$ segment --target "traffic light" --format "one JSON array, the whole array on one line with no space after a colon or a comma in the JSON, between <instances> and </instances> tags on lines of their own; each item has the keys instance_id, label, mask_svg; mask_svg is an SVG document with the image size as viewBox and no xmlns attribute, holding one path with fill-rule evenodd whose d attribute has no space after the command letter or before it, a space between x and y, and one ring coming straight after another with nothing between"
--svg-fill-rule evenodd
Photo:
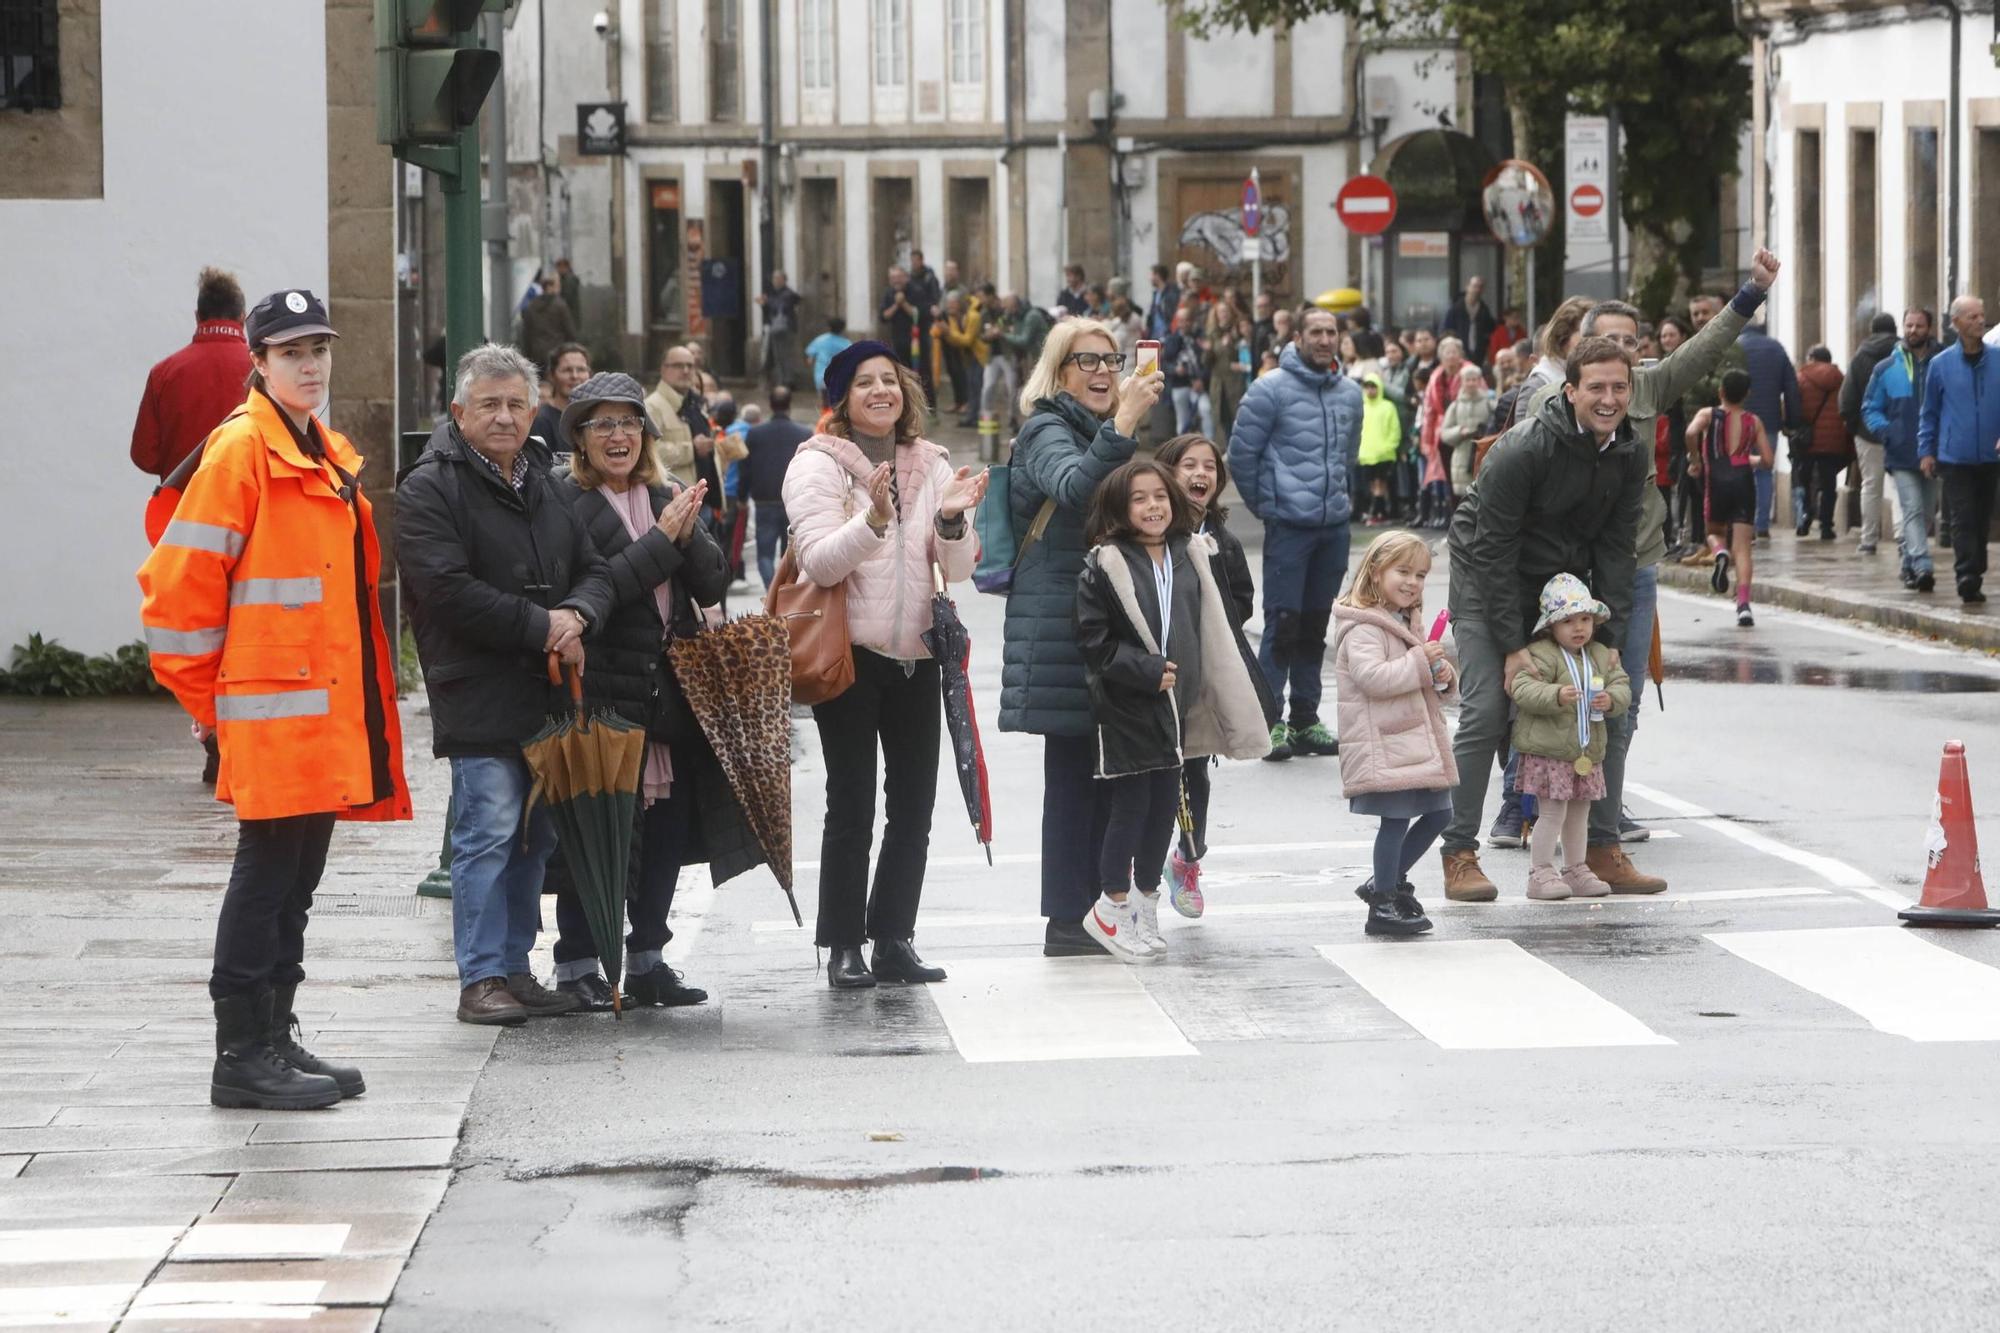
<instances>
[{"instance_id":1,"label":"traffic light","mask_svg":"<svg viewBox=\"0 0 2000 1333\"><path fill-rule=\"evenodd\" d=\"M427 147L456 146L461 132L475 124L482 103L501 70L501 54L476 46L472 34L486 5L484 0L376 0L375 11L378 64L378 141L392 146L398 156L438 169L436 156L420 151Z\"/></svg>"}]
</instances>

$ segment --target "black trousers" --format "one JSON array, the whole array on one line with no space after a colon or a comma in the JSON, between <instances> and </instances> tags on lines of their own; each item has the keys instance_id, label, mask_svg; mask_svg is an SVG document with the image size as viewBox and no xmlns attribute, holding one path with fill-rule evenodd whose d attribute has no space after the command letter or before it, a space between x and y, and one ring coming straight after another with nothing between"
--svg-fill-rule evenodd
<instances>
[{"instance_id":1,"label":"black trousers","mask_svg":"<svg viewBox=\"0 0 2000 1333\"><path fill-rule=\"evenodd\" d=\"M630 883L625 905L630 927L626 940L627 956L650 954L663 949L673 936L667 923L688 841L694 797L693 786L685 775L677 775L671 796L637 812ZM566 873L555 887L558 938L552 951L557 965L599 957L599 947L591 932L587 915ZM552 867L564 856L559 848L550 863Z\"/></svg>"},{"instance_id":2,"label":"black trousers","mask_svg":"<svg viewBox=\"0 0 2000 1333\"><path fill-rule=\"evenodd\" d=\"M255 994L279 985L297 985L303 978L304 938L313 896L323 874L336 815L327 813L240 822L238 843L230 877L220 908L209 991L212 999Z\"/></svg>"},{"instance_id":3,"label":"black trousers","mask_svg":"<svg viewBox=\"0 0 2000 1333\"><path fill-rule=\"evenodd\" d=\"M813 708L826 763L827 811L822 847L816 944L822 947L858 947L867 939L910 940L913 936L925 871L940 759L941 719L940 671L935 661L901 663L862 648L855 648L855 683L836 698ZM868 868L874 825L878 742L883 760L886 819L871 895Z\"/></svg>"},{"instance_id":4,"label":"black trousers","mask_svg":"<svg viewBox=\"0 0 2000 1333\"><path fill-rule=\"evenodd\" d=\"M1803 488L1812 499L1813 508L1794 516L1795 524L1806 519L1808 514L1815 514L1822 529L1833 527L1838 495L1838 478L1841 471L1849 466L1848 459L1823 455L1805 455L1800 461L1802 468L1800 475Z\"/></svg>"},{"instance_id":5,"label":"black trousers","mask_svg":"<svg viewBox=\"0 0 2000 1333\"><path fill-rule=\"evenodd\" d=\"M1181 769L1176 767L1100 780L1108 790L1108 815L1099 861L1099 888L1105 892L1122 892L1131 886L1147 892L1159 890L1162 871L1173 837L1178 806Z\"/></svg>"},{"instance_id":6,"label":"black trousers","mask_svg":"<svg viewBox=\"0 0 2000 1333\"><path fill-rule=\"evenodd\" d=\"M1049 735L1044 738L1044 796L1041 829L1041 912L1048 920L1079 924L1091 909L1098 892L1098 866L1108 812L1107 784L1096 779L1096 736L1075 737Z\"/></svg>"},{"instance_id":7,"label":"black trousers","mask_svg":"<svg viewBox=\"0 0 2000 1333\"><path fill-rule=\"evenodd\" d=\"M1987 567L1987 540L1996 501L1996 487L2000 487L2000 464L1956 465L1939 464L1945 508L1949 516L1956 583L1960 592L1980 590Z\"/></svg>"}]
</instances>

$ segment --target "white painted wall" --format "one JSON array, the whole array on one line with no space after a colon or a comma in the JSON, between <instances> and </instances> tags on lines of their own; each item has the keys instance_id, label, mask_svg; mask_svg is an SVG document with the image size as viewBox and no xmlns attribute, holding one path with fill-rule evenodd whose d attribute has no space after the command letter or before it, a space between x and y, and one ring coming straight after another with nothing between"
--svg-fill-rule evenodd
<instances>
[{"instance_id":1,"label":"white painted wall","mask_svg":"<svg viewBox=\"0 0 2000 1333\"><path fill-rule=\"evenodd\" d=\"M1291 36L1292 56L1292 97L1294 114L1301 116L1338 116L1346 111L1346 79L1348 56L1345 21L1332 15L1309 20L1293 28Z\"/></svg>"},{"instance_id":2,"label":"white painted wall","mask_svg":"<svg viewBox=\"0 0 2000 1333\"><path fill-rule=\"evenodd\" d=\"M1275 75L1275 44L1268 32L1258 34L1232 33L1189 44L1186 65L1185 111L1189 117L1237 117L1268 116L1272 112Z\"/></svg>"},{"instance_id":3,"label":"white painted wall","mask_svg":"<svg viewBox=\"0 0 2000 1333\"><path fill-rule=\"evenodd\" d=\"M1169 34L1169 10L1157 0L1113 0L1111 17L1113 78L1124 103L1120 115L1137 119L1163 119L1167 114L1167 92L1165 52Z\"/></svg>"},{"instance_id":4,"label":"white painted wall","mask_svg":"<svg viewBox=\"0 0 2000 1333\"><path fill-rule=\"evenodd\" d=\"M1943 16L1917 12L1897 23L1860 30L1816 33L1780 51L1780 72L1773 98L1771 132L1764 146L1773 186L1771 243L1784 259L1796 249L1797 208L1794 106L1824 105L1822 296L1825 341L1840 363L1850 357L1854 340L1851 315L1864 294L1852 291L1847 270L1849 161L1848 103L1880 103L1877 224L1880 262L1879 307L1897 313L1906 305L1938 306L1942 294L1907 291L1907 102L1942 101L1949 92L1949 24ZM1959 283L1970 283L1976 228L1972 173L1974 135L1968 104L1977 99L2000 97L2000 73L1986 49L1982 18L1967 18L1960 70L1964 145L1959 152ZM1797 354L1801 335L1787 274L1769 306L1771 332ZM1947 281L1948 242L1939 242L1940 283ZM1940 144L1941 159L1949 157L1948 108ZM1950 183L1940 180L1940 210L1945 209ZM1762 209L1764 201L1750 197L1746 211Z\"/></svg>"},{"instance_id":5,"label":"white painted wall","mask_svg":"<svg viewBox=\"0 0 2000 1333\"><path fill-rule=\"evenodd\" d=\"M104 0L102 29L104 198L97 200L0 200L0 284L18 312L0 352L0 465L15 478L44 480L0 489L0 560L9 590L0 600L0 654L36 631L82 651L99 652L140 637L136 570L148 551L140 519L154 479L135 470L127 457L132 425L150 366L190 341L197 272L210 263L235 271L251 303L279 287L303 285L325 294L328 277L324 14L317 6L268 4L263 0ZM162 52L184 51L190 31L203 33L203 59L162 58ZM302 108L292 115L260 117L250 109L274 104ZM337 352L330 421L339 424ZM61 484L48 481L50 457L61 458ZM366 452L390 442L359 442ZM228 69L226 88L213 75Z\"/></svg>"},{"instance_id":6,"label":"white painted wall","mask_svg":"<svg viewBox=\"0 0 2000 1333\"><path fill-rule=\"evenodd\" d=\"M1412 132L1439 127L1446 115L1458 129L1458 90L1457 73L1460 54L1449 47L1428 46L1370 50L1364 54L1357 101L1364 116L1368 113L1366 90L1369 82L1386 79L1394 85L1394 100L1388 123L1380 137L1385 144ZM1295 77L1294 96L1298 98L1300 85ZM1369 140L1371 158L1375 140Z\"/></svg>"},{"instance_id":7,"label":"white painted wall","mask_svg":"<svg viewBox=\"0 0 2000 1333\"><path fill-rule=\"evenodd\" d=\"M1066 114L1066 5L1044 1L1026 5L1024 20L1024 62L1026 117L1031 122L1061 121Z\"/></svg>"}]
</instances>

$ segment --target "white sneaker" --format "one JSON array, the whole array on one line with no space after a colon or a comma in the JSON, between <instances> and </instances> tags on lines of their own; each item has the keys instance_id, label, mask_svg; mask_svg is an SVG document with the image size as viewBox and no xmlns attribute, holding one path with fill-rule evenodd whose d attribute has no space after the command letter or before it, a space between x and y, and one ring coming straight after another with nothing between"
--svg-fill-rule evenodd
<instances>
[{"instance_id":1,"label":"white sneaker","mask_svg":"<svg viewBox=\"0 0 2000 1333\"><path fill-rule=\"evenodd\" d=\"M1125 963L1143 963L1152 961L1154 956L1148 944L1141 938L1136 905L1129 893L1126 903L1118 903L1101 894L1082 922L1085 931L1113 956Z\"/></svg>"},{"instance_id":2,"label":"white sneaker","mask_svg":"<svg viewBox=\"0 0 2000 1333\"><path fill-rule=\"evenodd\" d=\"M1138 891L1128 896L1128 904L1137 903L1138 936L1156 958L1164 957L1169 949L1159 927L1159 910L1161 894L1158 890L1152 892Z\"/></svg>"}]
</instances>

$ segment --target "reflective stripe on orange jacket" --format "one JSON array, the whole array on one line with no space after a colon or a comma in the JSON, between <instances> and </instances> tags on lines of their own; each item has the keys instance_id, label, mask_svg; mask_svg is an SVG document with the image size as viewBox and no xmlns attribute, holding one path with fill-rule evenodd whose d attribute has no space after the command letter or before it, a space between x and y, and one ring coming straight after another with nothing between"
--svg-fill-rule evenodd
<instances>
[{"instance_id":1,"label":"reflective stripe on orange jacket","mask_svg":"<svg viewBox=\"0 0 2000 1333\"><path fill-rule=\"evenodd\" d=\"M327 461L308 458L273 402L257 390L210 435L204 455L157 547L139 570L144 628L155 674L197 721L217 727L221 761L216 793L246 820L332 812L348 819L408 819L412 807L403 775L393 658L378 612L379 548L368 499L360 494L350 506L331 463L355 477L363 464L347 438L321 425ZM359 596L369 600L365 616L381 718L372 746L363 638L364 612ZM362 525L365 589L356 589L356 521ZM385 746L388 797L374 799Z\"/></svg>"}]
</instances>

